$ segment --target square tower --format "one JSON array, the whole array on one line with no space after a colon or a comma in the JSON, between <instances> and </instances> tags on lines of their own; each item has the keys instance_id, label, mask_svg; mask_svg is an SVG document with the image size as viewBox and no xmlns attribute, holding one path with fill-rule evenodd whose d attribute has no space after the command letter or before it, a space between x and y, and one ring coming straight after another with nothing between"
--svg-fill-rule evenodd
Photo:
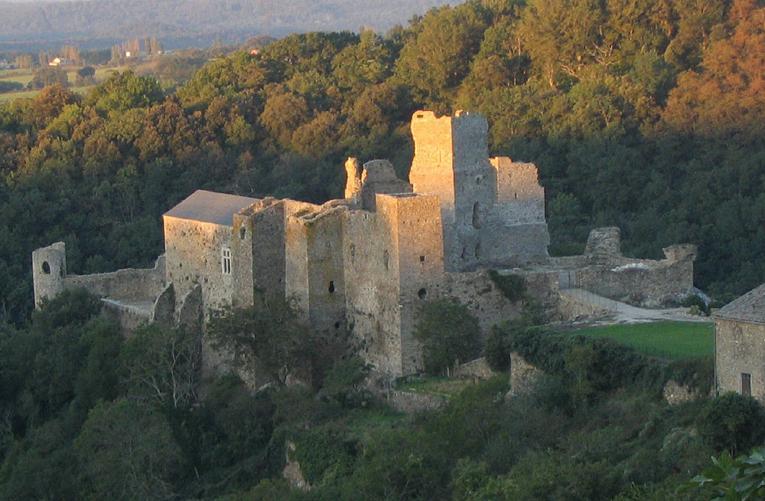
<instances>
[{"instance_id":1,"label":"square tower","mask_svg":"<svg viewBox=\"0 0 765 501\"><path fill-rule=\"evenodd\" d=\"M488 121L479 114L458 111L452 116L438 117L431 111L418 111L413 116L411 126L415 147L415 154L410 173L410 180L416 193L431 194L439 198L443 228L445 264L448 270L468 269L476 266L481 260L481 228L494 205L496 197L496 171L489 162L488 151Z\"/></svg>"}]
</instances>

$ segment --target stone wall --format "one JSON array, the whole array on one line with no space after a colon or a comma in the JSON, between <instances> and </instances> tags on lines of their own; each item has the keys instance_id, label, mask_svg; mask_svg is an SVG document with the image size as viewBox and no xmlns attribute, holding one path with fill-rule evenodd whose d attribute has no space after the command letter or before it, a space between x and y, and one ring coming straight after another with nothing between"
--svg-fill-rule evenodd
<instances>
[{"instance_id":1,"label":"stone wall","mask_svg":"<svg viewBox=\"0 0 765 501\"><path fill-rule=\"evenodd\" d=\"M345 267L346 315L348 329L356 343L361 356L379 372L389 374L402 374L401 353L401 325L399 303L399 275L392 230L389 220L378 213L356 210L347 212L344 221L344 231L345 237L343 251Z\"/></svg>"},{"instance_id":2,"label":"stone wall","mask_svg":"<svg viewBox=\"0 0 765 501\"><path fill-rule=\"evenodd\" d=\"M317 210L300 212L288 218L287 256L287 296L297 298L303 312L313 328L324 335L345 330L345 291L343 249L344 236L343 223L346 206L320 208Z\"/></svg>"},{"instance_id":3,"label":"stone wall","mask_svg":"<svg viewBox=\"0 0 765 501\"><path fill-rule=\"evenodd\" d=\"M467 307L471 313L479 320L484 338L488 336L492 327L503 322L517 318L521 314L523 306L520 302L513 303L508 300L489 277L488 271L482 271L458 273L447 273L443 285L439 291L440 296L456 300Z\"/></svg>"},{"instance_id":4,"label":"stone wall","mask_svg":"<svg viewBox=\"0 0 765 501\"><path fill-rule=\"evenodd\" d=\"M68 275L66 268L66 248L62 241L47 247L36 250L33 254L33 274L35 293L35 299L37 306L45 298L51 299L64 290L81 288L99 297L134 302L152 303L165 287L165 257L160 255L153 268L141 269L124 269L113 272L84 275Z\"/></svg>"},{"instance_id":5,"label":"stone wall","mask_svg":"<svg viewBox=\"0 0 765 501\"><path fill-rule=\"evenodd\" d=\"M232 304L234 281L233 277L242 270L236 269L232 258L231 274L224 273L222 262L224 248L231 250L232 238L232 226L195 221L165 216L164 221L166 260L166 280L174 284L176 297L185 297L198 283L202 290L202 299L206 313Z\"/></svg>"},{"instance_id":6,"label":"stone wall","mask_svg":"<svg viewBox=\"0 0 765 501\"><path fill-rule=\"evenodd\" d=\"M490 160L492 165L496 171L497 184L496 209L497 215L508 224L545 224L545 202L544 188L539 184L537 167L531 163L513 162L509 157L497 157Z\"/></svg>"},{"instance_id":7,"label":"stone wall","mask_svg":"<svg viewBox=\"0 0 765 501\"><path fill-rule=\"evenodd\" d=\"M765 404L765 339L765 325L733 321L717 318L715 332L715 365L716 389L721 394L729 391L742 393L742 374L749 374L751 378L751 390L752 396Z\"/></svg>"},{"instance_id":8,"label":"stone wall","mask_svg":"<svg viewBox=\"0 0 765 501\"><path fill-rule=\"evenodd\" d=\"M507 395L511 397L523 395L532 392L536 383L543 373L541 370L529 363L519 354L515 352L511 354L510 377L510 390Z\"/></svg>"},{"instance_id":9,"label":"stone wall","mask_svg":"<svg viewBox=\"0 0 765 501\"><path fill-rule=\"evenodd\" d=\"M484 357L482 357L477 359L460 365L456 367L453 373L454 377L462 378L489 379L498 374L489 367L488 363Z\"/></svg>"},{"instance_id":10,"label":"stone wall","mask_svg":"<svg viewBox=\"0 0 765 501\"><path fill-rule=\"evenodd\" d=\"M681 384L674 380L669 380L664 386L662 392L663 397L668 404L673 405L680 405L701 398L701 395L690 387Z\"/></svg>"},{"instance_id":11,"label":"stone wall","mask_svg":"<svg viewBox=\"0 0 765 501\"><path fill-rule=\"evenodd\" d=\"M153 301L162 291L165 285L165 257L160 255L153 268L145 269L124 269L113 272L85 275L65 275L64 280L64 289L83 288L100 297L108 297L116 299Z\"/></svg>"},{"instance_id":12,"label":"stone wall","mask_svg":"<svg viewBox=\"0 0 765 501\"><path fill-rule=\"evenodd\" d=\"M35 250L32 255L32 264L35 306L39 307L44 300L54 298L64 290L64 278L67 274L66 259L66 252L64 242L57 242L49 246Z\"/></svg>"},{"instance_id":13,"label":"stone wall","mask_svg":"<svg viewBox=\"0 0 765 501\"><path fill-rule=\"evenodd\" d=\"M392 231L393 242L396 248L391 254L391 258L397 261L395 266L398 274L399 291L396 303L400 311L402 363L403 375L417 372L422 369L421 349L413 334L416 321L422 304L438 297L438 289L444 281L444 263L442 226L439 219L439 201L436 196L426 195L399 194L401 195L377 195L378 210Z\"/></svg>"},{"instance_id":14,"label":"stone wall","mask_svg":"<svg viewBox=\"0 0 765 501\"><path fill-rule=\"evenodd\" d=\"M430 394L396 390L391 390L387 395L389 405L396 410L407 414L411 414L436 410L446 405L447 399L441 396Z\"/></svg>"},{"instance_id":15,"label":"stone wall","mask_svg":"<svg viewBox=\"0 0 765 501\"><path fill-rule=\"evenodd\" d=\"M410 193L413 191L411 185L397 177L393 166L388 160L372 160L364 164L361 176L360 185L360 196L361 208L372 211L376 211L376 194L389 194Z\"/></svg>"}]
</instances>

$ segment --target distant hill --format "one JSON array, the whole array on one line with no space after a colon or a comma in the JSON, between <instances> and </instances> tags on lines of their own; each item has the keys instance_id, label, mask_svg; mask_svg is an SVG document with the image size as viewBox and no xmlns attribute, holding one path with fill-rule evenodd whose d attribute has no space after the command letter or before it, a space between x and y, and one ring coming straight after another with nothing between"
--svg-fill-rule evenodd
<instances>
[{"instance_id":1,"label":"distant hill","mask_svg":"<svg viewBox=\"0 0 765 501\"><path fill-rule=\"evenodd\" d=\"M223 38L233 33L252 33L279 36L292 32L354 30L366 25L380 31L407 21L414 15L423 13L432 7L447 4L447 0L175 0L99 0L60 2L53 1L27 2L0 0L0 41L41 41L103 39L152 36L174 38L204 38L219 36Z\"/></svg>"}]
</instances>

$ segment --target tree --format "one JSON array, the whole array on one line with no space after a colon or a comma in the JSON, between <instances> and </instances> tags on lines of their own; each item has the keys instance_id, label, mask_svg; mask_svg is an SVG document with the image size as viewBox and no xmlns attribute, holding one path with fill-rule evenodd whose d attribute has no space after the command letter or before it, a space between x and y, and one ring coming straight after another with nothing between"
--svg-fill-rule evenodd
<instances>
[{"instance_id":1,"label":"tree","mask_svg":"<svg viewBox=\"0 0 765 501\"><path fill-rule=\"evenodd\" d=\"M233 364L251 374L262 373L266 374L270 380L280 385L284 385L288 376L298 369L310 364L311 348L313 337L309 328L298 319L299 315L293 306L283 299L260 297L252 307L243 308L225 309L215 314L208 325L207 334L214 348L233 355Z\"/></svg>"},{"instance_id":2,"label":"tree","mask_svg":"<svg viewBox=\"0 0 765 501\"><path fill-rule=\"evenodd\" d=\"M709 445L720 451L727 451L734 455L748 451L752 446L760 444L765 440L765 410L755 399L734 393L728 393L707 402L699 416L697 425L701 436Z\"/></svg>"},{"instance_id":3,"label":"tree","mask_svg":"<svg viewBox=\"0 0 765 501\"><path fill-rule=\"evenodd\" d=\"M77 70L76 81L76 86L82 86L91 85L95 84L95 69L91 66L86 66Z\"/></svg>"},{"instance_id":4,"label":"tree","mask_svg":"<svg viewBox=\"0 0 765 501\"><path fill-rule=\"evenodd\" d=\"M60 68L56 67L51 67L46 65L36 70L31 81L28 84L28 88L33 89L40 89L47 86L58 85L65 88L69 86L68 76L66 72Z\"/></svg>"},{"instance_id":5,"label":"tree","mask_svg":"<svg viewBox=\"0 0 765 501\"><path fill-rule=\"evenodd\" d=\"M181 328L167 328L155 324L138 329L125 344L120 356L123 372L123 385L131 397L175 408L187 407L196 402L201 366L201 337L192 331Z\"/></svg>"},{"instance_id":6,"label":"tree","mask_svg":"<svg viewBox=\"0 0 765 501\"><path fill-rule=\"evenodd\" d=\"M412 90L417 100L431 107L443 108L447 105L450 95L470 71L469 61L478 52L483 35L489 20L489 11L477 2L469 2L454 8L444 7L430 11L417 26L416 36L409 40L402 49L396 65L396 76Z\"/></svg>"},{"instance_id":7,"label":"tree","mask_svg":"<svg viewBox=\"0 0 765 501\"><path fill-rule=\"evenodd\" d=\"M415 328L414 336L422 345L424 368L429 374L440 374L452 367L458 362L467 362L477 355L480 335L480 326L477 320L463 304L447 300L436 300L425 304L421 309Z\"/></svg>"},{"instance_id":8,"label":"tree","mask_svg":"<svg viewBox=\"0 0 765 501\"><path fill-rule=\"evenodd\" d=\"M110 403L102 402L91 410L74 445L86 491L96 498L115 497L120 498L167 499L174 496L173 482L182 469L184 461L181 451L174 439L172 431L165 417L160 413L135 401L120 399Z\"/></svg>"},{"instance_id":9,"label":"tree","mask_svg":"<svg viewBox=\"0 0 765 501\"><path fill-rule=\"evenodd\" d=\"M762 499L765 495L765 448L757 448L748 455L744 455L734 458L727 452L723 453L719 458L712 457L713 465L705 469L701 474L694 477L684 490L690 490L695 488L696 492L707 498L743 501L751 499Z\"/></svg>"}]
</instances>

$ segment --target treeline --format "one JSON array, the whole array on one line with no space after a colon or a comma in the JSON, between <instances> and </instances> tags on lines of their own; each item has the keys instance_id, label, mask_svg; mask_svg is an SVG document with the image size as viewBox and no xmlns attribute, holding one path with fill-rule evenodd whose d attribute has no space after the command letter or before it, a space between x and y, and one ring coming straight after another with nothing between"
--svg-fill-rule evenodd
<instances>
[{"instance_id":1,"label":"treeline","mask_svg":"<svg viewBox=\"0 0 765 501\"><path fill-rule=\"evenodd\" d=\"M765 117L765 94L762 89L765 8L755 0L590 1L580 0L529 1L488 0L437 9L388 34L318 33L291 36L263 48L259 55L238 53L209 62L184 86L167 94L154 80L124 72L82 97L53 86L31 100L18 100L0 107L0 291L4 319L23 323L31 308L30 251L58 239L68 242L70 272L87 273L150 263L162 249L160 214L195 189L206 188L257 196L270 194L319 201L341 195L344 156L390 158L404 176L413 151L407 123L416 108L480 110L491 120L491 151L538 164L546 189L554 253L580 252L590 226L615 224L623 228L627 253L656 257L663 246L681 241L700 244L696 283L723 301L765 280L765 243L765 143L760 125Z\"/></svg>"}]
</instances>

